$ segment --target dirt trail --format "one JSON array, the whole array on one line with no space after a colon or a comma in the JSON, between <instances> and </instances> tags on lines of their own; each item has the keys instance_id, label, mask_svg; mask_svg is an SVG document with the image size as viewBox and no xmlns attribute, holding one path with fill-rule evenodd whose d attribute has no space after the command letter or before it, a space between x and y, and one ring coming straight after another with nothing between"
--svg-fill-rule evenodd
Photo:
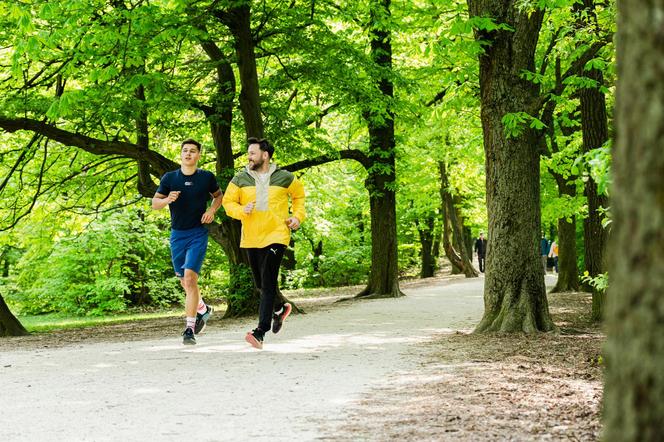
<instances>
[{"instance_id":1,"label":"dirt trail","mask_svg":"<svg viewBox=\"0 0 664 442\"><path fill-rule=\"evenodd\" d=\"M329 426L343 418L345 409L389 376L402 371L415 369L424 357L422 344L442 333L470 328L479 321L482 311L482 277L470 280L435 280L432 285L414 284L404 290L408 296L397 299L348 302L289 318L280 334L267 336L263 352L249 348L242 338L255 321L242 321L216 329L212 323L195 347L184 347L176 336L139 341L79 343L61 348L30 348L23 350L4 350L0 354L0 409L2 413L0 440L23 441L46 440L230 440L309 440L334 437L334 429Z\"/></svg>"}]
</instances>

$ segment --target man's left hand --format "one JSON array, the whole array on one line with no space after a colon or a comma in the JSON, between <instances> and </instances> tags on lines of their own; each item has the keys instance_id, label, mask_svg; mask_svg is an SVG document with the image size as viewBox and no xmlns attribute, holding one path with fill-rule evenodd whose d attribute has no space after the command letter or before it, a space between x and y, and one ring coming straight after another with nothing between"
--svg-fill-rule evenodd
<instances>
[{"instance_id":1,"label":"man's left hand","mask_svg":"<svg viewBox=\"0 0 664 442\"><path fill-rule=\"evenodd\" d=\"M300 222L298 218L294 217L289 217L286 221L287 226L292 230L297 230L300 226Z\"/></svg>"},{"instance_id":2,"label":"man's left hand","mask_svg":"<svg viewBox=\"0 0 664 442\"><path fill-rule=\"evenodd\" d=\"M212 222L214 220L215 212L209 209L202 215L201 221L203 224L207 224Z\"/></svg>"}]
</instances>

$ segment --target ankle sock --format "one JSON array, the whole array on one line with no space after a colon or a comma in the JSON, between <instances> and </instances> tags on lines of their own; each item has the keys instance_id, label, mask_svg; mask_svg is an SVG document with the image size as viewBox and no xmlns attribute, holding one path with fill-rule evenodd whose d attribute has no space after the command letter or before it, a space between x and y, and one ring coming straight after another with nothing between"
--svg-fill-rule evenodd
<instances>
[{"instance_id":1,"label":"ankle sock","mask_svg":"<svg viewBox=\"0 0 664 442\"><path fill-rule=\"evenodd\" d=\"M201 298L198 305L197 309L197 313L202 314L206 313L207 309L207 305L204 302L202 298Z\"/></svg>"},{"instance_id":2,"label":"ankle sock","mask_svg":"<svg viewBox=\"0 0 664 442\"><path fill-rule=\"evenodd\" d=\"M186 317L186 328L190 328L193 330L195 327L196 318L194 317Z\"/></svg>"}]
</instances>

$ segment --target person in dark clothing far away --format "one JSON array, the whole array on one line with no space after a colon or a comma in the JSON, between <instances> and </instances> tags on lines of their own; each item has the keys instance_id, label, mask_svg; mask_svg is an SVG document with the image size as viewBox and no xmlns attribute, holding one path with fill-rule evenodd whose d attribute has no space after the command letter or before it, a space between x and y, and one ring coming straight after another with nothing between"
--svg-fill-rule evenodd
<instances>
[{"instance_id":1,"label":"person in dark clothing far away","mask_svg":"<svg viewBox=\"0 0 664 442\"><path fill-rule=\"evenodd\" d=\"M485 261L487 245L487 241L484 237L484 233L480 232L479 237L475 242L474 250L477 254L480 272L484 273L485 269Z\"/></svg>"}]
</instances>

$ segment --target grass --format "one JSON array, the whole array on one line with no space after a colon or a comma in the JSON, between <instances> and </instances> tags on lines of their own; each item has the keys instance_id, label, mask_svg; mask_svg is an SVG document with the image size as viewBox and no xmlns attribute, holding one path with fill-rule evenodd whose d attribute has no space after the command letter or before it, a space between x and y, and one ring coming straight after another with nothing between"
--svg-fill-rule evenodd
<instances>
[{"instance_id":1,"label":"grass","mask_svg":"<svg viewBox=\"0 0 664 442\"><path fill-rule=\"evenodd\" d=\"M183 317L183 306L169 309L150 312L140 311L132 311L115 315L93 316L77 316L58 313L35 315L18 315L17 318L30 333L44 333L57 330L72 329L127 323L138 321L165 318L174 318ZM353 286L351 287L312 288L293 290L283 290L284 295L291 299L314 298L330 296L337 296L341 294L353 294L359 291L364 286ZM223 314L226 308L225 302L213 302L213 306L217 315Z\"/></svg>"},{"instance_id":2,"label":"grass","mask_svg":"<svg viewBox=\"0 0 664 442\"><path fill-rule=\"evenodd\" d=\"M19 316L18 319L29 332L46 332L54 330L89 327L99 325L103 325L124 323L136 321L182 316L182 308L152 312L148 313L144 312L131 312L117 315L107 316L92 316L88 317L70 316L57 313L38 315L31 315Z\"/></svg>"}]
</instances>

